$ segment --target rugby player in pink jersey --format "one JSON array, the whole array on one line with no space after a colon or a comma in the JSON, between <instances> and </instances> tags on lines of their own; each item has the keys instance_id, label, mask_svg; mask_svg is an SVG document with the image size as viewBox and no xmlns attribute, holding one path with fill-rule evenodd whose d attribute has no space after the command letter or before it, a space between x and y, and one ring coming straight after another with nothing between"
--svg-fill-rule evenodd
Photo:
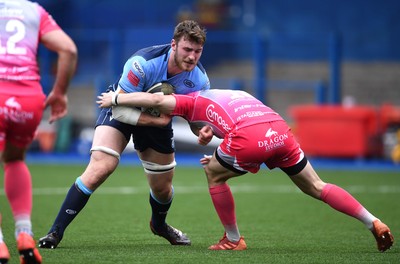
<instances>
[{"instance_id":1,"label":"rugby player in pink jersey","mask_svg":"<svg viewBox=\"0 0 400 264\"><path fill-rule=\"evenodd\" d=\"M213 203L225 231L221 240L208 248L212 250L245 250L247 246L244 239L239 232L236 219L234 199L229 186L227 180L250 172L257 173L263 163L270 169L277 167L287 174L290 178L304 193L324 202L336 210L353 217L365 224L375 237L379 251L384 252L392 247L394 240L389 228L360 204L353 196L339 186L322 181L314 170L296 141L289 127L279 114L246 92L235 90L223 90L213 89L182 95L175 94L168 95L145 93L117 94L113 92L103 93L98 98L97 102L100 107L109 107L113 105L137 107L154 107L166 115L151 118L146 114L141 114L139 124L146 125L159 126L169 122L172 116L180 116L199 129L193 131L198 137L198 144L207 145L214 135L223 140L212 156L206 156L200 160L207 176L209 191Z\"/></svg>"},{"instance_id":2,"label":"rugby player in pink jersey","mask_svg":"<svg viewBox=\"0 0 400 264\"><path fill-rule=\"evenodd\" d=\"M25 154L34 137L37 128L41 120L44 109L49 106L51 110L49 119L51 123L67 115L67 89L76 69L77 59L77 49L75 43L59 26L46 10L37 3L23 0L0 1L0 152L4 173L4 189L12 211L15 223L15 235L21 263L42 263L42 258L37 249L33 237L31 218L32 206L32 185L30 172L25 162ZM40 76L37 55L39 42L50 50L58 54L56 77L52 89L47 98L40 83ZM10 256L0 228L0 263L7 263Z\"/></svg>"}]
</instances>

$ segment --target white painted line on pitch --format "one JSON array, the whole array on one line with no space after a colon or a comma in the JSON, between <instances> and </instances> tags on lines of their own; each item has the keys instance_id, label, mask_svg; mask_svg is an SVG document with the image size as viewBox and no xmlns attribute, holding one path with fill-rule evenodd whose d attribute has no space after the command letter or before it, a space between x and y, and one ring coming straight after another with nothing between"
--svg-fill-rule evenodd
<instances>
[{"instance_id":1,"label":"white painted line on pitch","mask_svg":"<svg viewBox=\"0 0 400 264\"><path fill-rule=\"evenodd\" d=\"M231 186L232 193L302 193L295 185L275 185L269 186L242 185L238 186ZM400 193L400 186L379 185L371 187L352 185L350 186L344 186L344 189L353 194L358 193L385 194L395 193L394 194ZM140 187L101 187L94 192L97 194L113 195L120 194L124 195L137 194L142 194L149 193L149 187L145 186ZM69 189L66 187L57 187L55 188L33 188L33 195L66 195ZM205 184L204 186L174 186L176 193L186 194L203 193L208 193L208 188ZM0 196L4 196L5 194L3 187L0 191Z\"/></svg>"}]
</instances>

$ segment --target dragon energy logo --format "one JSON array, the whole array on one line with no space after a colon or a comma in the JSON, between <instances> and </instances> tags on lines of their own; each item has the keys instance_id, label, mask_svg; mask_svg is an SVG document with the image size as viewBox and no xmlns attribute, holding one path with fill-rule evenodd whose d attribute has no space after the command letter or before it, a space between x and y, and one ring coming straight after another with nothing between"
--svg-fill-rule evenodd
<instances>
[{"instance_id":1,"label":"dragon energy logo","mask_svg":"<svg viewBox=\"0 0 400 264\"><path fill-rule=\"evenodd\" d=\"M6 120L10 120L13 122L22 124L26 123L27 120L31 120L35 117L33 112L29 112L23 111L21 105L16 101L15 97L10 97L5 103L6 107L0 107L0 115L3 115Z\"/></svg>"},{"instance_id":2,"label":"dragon energy logo","mask_svg":"<svg viewBox=\"0 0 400 264\"><path fill-rule=\"evenodd\" d=\"M288 139L288 134L279 134L271 128L269 128L265 135L266 139L262 141L258 141L258 147L267 149L266 150L266 151L284 146L285 145L284 140Z\"/></svg>"}]
</instances>

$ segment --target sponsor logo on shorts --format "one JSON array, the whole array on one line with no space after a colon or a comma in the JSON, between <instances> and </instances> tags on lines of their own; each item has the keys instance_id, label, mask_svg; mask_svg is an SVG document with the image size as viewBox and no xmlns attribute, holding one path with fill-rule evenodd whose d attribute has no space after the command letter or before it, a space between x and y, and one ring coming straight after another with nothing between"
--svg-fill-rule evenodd
<instances>
[{"instance_id":1,"label":"sponsor logo on shorts","mask_svg":"<svg viewBox=\"0 0 400 264\"><path fill-rule=\"evenodd\" d=\"M34 112L30 112L24 111L22 109L21 104L16 101L15 97L10 97L5 103L5 107L0 107L0 115L4 115L4 119L13 121L13 122L22 124L26 123L27 120L32 120L34 117Z\"/></svg>"},{"instance_id":2,"label":"sponsor logo on shorts","mask_svg":"<svg viewBox=\"0 0 400 264\"><path fill-rule=\"evenodd\" d=\"M20 110L21 109L21 105L15 100L15 97L12 97L8 99L7 100L5 103L6 106Z\"/></svg>"},{"instance_id":3,"label":"sponsor logo on shorts","mask_svg":"<svg viewBox=\"0 0 400 264\"><path fill-rule=\"evenodd\" d=\"M281 134L271 129L273 128L269 128L265 135L266 139L264 140L259 140L258 143L258 147L261 148L265 148L266 152L267 151L285 146L285 140L288 139L288 134Z\"/></svg>"},{"instance_id":4,"label":"sponsor logo on shorts","mask_svg":"<svg viewBox=\"0 0 400 264\"><path fill-rule=\"evenodd\" d=\"M175 148L175 143L174 138L171 138L171 146L174 150Z\"/></svg>"},{"instance_id":5,"label":"sponsor logo on shorts","mask_svg":"<svg viewBox=\"0 0 400 264\"><path fill-rule=\"evenodd\" d=\"M279 134L275 131L271 129L273 128L269 128L265 135L265 137L271 138L269 137L274 136L278 135Z\"/></svg>"}]
</instances>

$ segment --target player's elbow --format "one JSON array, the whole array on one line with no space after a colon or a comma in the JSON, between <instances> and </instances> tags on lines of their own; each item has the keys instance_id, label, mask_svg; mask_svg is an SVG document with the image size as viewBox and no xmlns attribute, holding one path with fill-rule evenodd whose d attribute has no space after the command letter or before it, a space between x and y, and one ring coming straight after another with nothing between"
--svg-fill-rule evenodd
<instances>
[{"instance_id":1,"label":"player's elbow","mask_svg":"<svg viewBox=\"0 0 400 264\"><path fill-rule=\"evenodd\" d=\"M69 43L62 48L63 49L59 51L61 52L60 53L66 54L64 55L68 57L72 60L77 60L78 55L78 51L77 47L73 41L71 39L70 43Z\"/></svg>"},{"instance_id":2,"label":"player's elbow","mask_svg":"<svg viewBox=\"0 0 400 264\"><path fill-rule=\"evenodd\" d=\"M72 46L71 44L67 49L66 52L70 54L71 57L77 58L78 56L78 51L77 47L74 42L72 42Z\"/></svg>"},{"instance_id":3,"label":"player's elbow","mask_svg":"<svg viewBox=\"0 0 400 264\"><path fill-rule=\"evenodd\" d=\"M42 35L41 41L44 46L50 50L57 53L61 56L69 57L74 58L76 59L78 55L78 51L77 47L75 43L70 36L67 35L64 31L60 30L55 30L47 33L43 36Z\"/></svg>"}]
</instances>

